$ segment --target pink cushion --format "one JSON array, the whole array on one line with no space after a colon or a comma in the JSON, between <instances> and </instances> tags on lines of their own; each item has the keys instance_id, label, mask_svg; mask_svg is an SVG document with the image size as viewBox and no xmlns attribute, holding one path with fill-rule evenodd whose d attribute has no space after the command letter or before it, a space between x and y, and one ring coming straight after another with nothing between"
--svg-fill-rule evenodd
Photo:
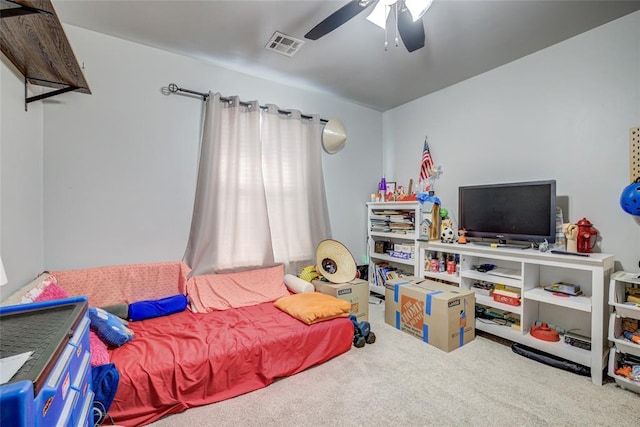
<instances>
[{"instance_id":1,"label":"pink cushion","mask_svg":"<svg viewBox=\"0 0 640 427\"><path fill-rule=\"evenodd\" d=\"M67 298L68 296L67 292L63 289L54 281L47 285L42 291L34 300L34 302L49 301L59 299Z\"/></svg>"},{"instance_id":2,"label":"pink cushion","mask_svg":"<svg viewBox=\"0 0 640 427\"><path fill-rule=\"evenodd\" d=\"M108 363L110 360L107 345L103 342L100 339L94 331L90 330L90 340L91 362L92 367ZM41 293L35 298L34 302L47 301L66 298L68 297L67 292L58 285L55 280L53 280L45 286Z\"/></svg>"},{"instance_id":3,"label":"pink cushion","mask_svg":"<svg viewBox=\"0 0 640 427\"><path fill-rule=\"evenodd\" d=\"M21 298L21 303L31 303L35 302L36 298L42 293L44 289L53 283L58 284L57 279L53 274L49 274L39 283L24 294Z\"/></svg>"},{"instance_id":4,"label":"pink cushion","mask_svg":"<svg viewBox=\"0 0 640 427\"><path fill-rule=\"evenodd\" d=\"M216 274L191 277L187 283L187 295L190 301L192 312L204 313L213 310L223 310L254 305L266 302L274 301L289 294L284 284L284 270L282 265L271 267L225 274Z\"/></svg>"},{"instance_id":5,"label":"pink cushion","mask_svg":"<svg viewBox=\"0 0 640 427\"><path fill-rule=\"evenodd\" d=\"M103 342L93 330L90 330L90 340L91 362L91 366L97 366L109 363L110 361L108 349L107 345Z\"/></svg>"},{"instance_id":6,"label":"pink cushion","mask_svg":"<svg viewBox=\"0 0 640 427\"><path fill-rule=\"evenodd\" d=\"M187 276L191 270L186 264L179 262L162 262L154 263L97 267L73 270L65 270L52 272L57 278L58 284L72 296L87 295L90 306L99 307L122 303L130 303L143 300L154 300L184 292Z\"/></svg>"}]
</instances>

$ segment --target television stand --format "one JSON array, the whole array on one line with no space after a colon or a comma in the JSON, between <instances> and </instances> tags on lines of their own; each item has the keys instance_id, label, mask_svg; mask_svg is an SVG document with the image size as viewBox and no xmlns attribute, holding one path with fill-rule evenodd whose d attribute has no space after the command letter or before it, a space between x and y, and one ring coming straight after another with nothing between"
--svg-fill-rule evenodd
<instances>
[{"instance_id":1,"label":"television stand","mask_svg":"<svg viewBox=\"0 0 640 427\"><path fill-rule=\"evenodd\" d=\"M592 384L601 385L609 351L608 333L609 307L606 300L609 291L609 278L614 269L614 255L591 252L590 257L568 256L534 250L516 250L503 247L492 248L490 241L477 244L453 244L434 241L420 241L417 256L420 277L446 281L475 292L475 303L491 310L506 312L517 322L509 327L479 319L475 323L476 329L553 355L590 368ZM538 321L560 326L566 330L579 329L581 335L588 336L591 342L590 350L571 345L563 340L556 342L545 342L531 335L530 330ZM519 305L509 305L482 292L474 284L480 282L500 284L517 289ZM425 268L427 261L442 254L443 259L459 259L459 273L448 274L444 272L429 271ZM579 284L584 295L577 296L557 296L542 287L561 281ZM478 271L476 265L493 264L494 270L484 272Z\"/></svg>"}]
</instances>

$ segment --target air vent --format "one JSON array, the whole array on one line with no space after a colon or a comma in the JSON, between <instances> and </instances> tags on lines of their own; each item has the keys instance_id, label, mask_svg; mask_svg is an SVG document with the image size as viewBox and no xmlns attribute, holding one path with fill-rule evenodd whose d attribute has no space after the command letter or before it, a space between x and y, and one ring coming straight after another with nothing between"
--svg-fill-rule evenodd
<instances>
[{"instance_id":1,"label":"air vent","mask_svg":"<svg viewBox=\"0 0 640 427\"><path fill-rule=\"evenodd\" d=\"M276 31L264 48L290 57L291 57L301 48L304 43L304 41L297 39L282 33Z\"/></svg>"}]
</instances>

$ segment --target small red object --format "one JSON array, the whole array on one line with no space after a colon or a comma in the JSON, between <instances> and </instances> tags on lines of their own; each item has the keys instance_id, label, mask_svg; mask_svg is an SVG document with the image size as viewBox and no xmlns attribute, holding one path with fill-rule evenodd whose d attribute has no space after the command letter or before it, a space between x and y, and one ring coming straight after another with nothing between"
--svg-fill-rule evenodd
<instances>
[{"instance_id":1,"label":"small red object","mask_svg":"<svg viewBox=\"0 0 640 427\"><path fill-rule=\"evenodd\" d=\"M559 333L555 330L549 327L546 323L542 323L541 325L537 326L532 326L530 330L530 334L535 338L546 341L552 342L556 342L560 340Z\"/></svg>"},{"instance_id":2,"label":"small red object","mask_svg":"<svg viewBox=\"0 0 640 427\"><path fill-rule=\"evenodd\" d=\"M578 226L577 243L577 252L582 253L591 253L597 241L598 231L594 228L592 223L586 218L583 218L575 224Z\"/></svg>"},{"instance_id":3,"label":"small red object","mask_svg":"<svg viewBox=\"0 0 640 427\"><path fill-rule=\"evenodd\" d=\"M520 298L506 295L502 294L498 291L494 291L493 295L493 299L494 301L509 305L515 306L519 306L521 303Z\"/></svg>"}]
</instances>

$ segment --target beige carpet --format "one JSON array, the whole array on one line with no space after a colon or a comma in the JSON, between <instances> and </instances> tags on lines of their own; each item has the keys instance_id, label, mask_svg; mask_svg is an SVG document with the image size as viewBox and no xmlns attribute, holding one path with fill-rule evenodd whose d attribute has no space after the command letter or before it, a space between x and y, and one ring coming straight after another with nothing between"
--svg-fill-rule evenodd
<instances>
[{"instance_id":1,"label":"beige carpet","mask_svg":"<svg viewBox=\"0 0 640 427\"><path fill-rule=\"evenodd\" d=\"M640 426L640 395L619 388L613 381L601 386L592 385L591 379L544 365L513 353L509 347L481 337L450 353L443 352L389 326L384 323L384 304L370 304L370 320L378 342L360 349L352 347L350 351L326 363L291 377L283 379L263 389L232 399L169 416L153 424L158 427L185 426L406 426L456 425L473 426L501 425L518 426Z\"/></svg>"}]
</instances>

